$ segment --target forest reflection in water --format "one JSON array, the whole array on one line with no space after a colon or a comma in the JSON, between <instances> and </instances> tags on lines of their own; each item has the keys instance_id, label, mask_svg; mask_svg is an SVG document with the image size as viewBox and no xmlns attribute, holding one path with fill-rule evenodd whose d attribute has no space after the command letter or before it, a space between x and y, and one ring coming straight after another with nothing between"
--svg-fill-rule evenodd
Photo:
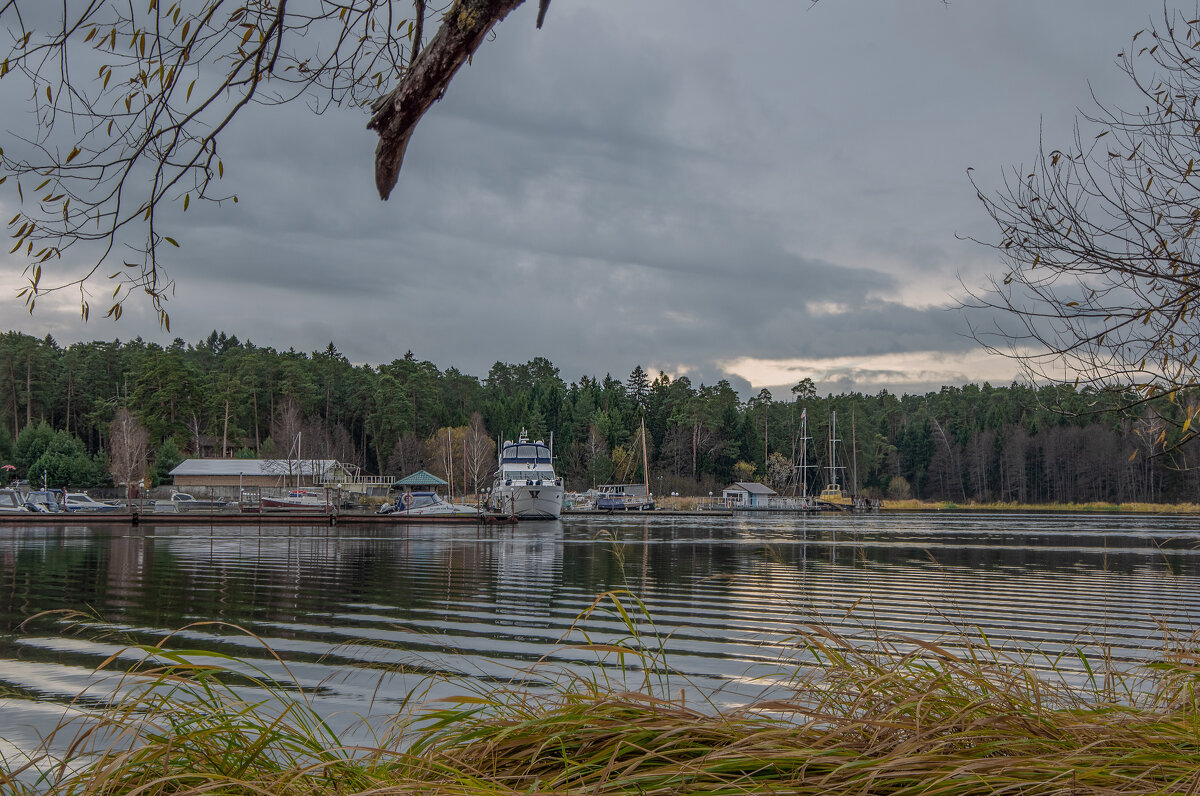
<instances>
[{"instance_id":1,"label":"forest reflection in water","mask_svg":"<svg viewBox=\"0 0 1200 796\"><path fill-rule=\"evenodd\" d=\"M216 620L245 628L287 659L291 676L314 691L321 712L349 724L356 715L385 716L431 672L488 684L516 678L537 686L526 666L543 658L569 666L595 659L588 652L563 646L577 617L605 590L628 589L643 600L681 680L727 704L752 700L788 671L777 664L793 654L796 632L817 621L868 644L878 634L928 640L982 632L997 645L1052 656L1076 649L1133 663L1160 649L1166 631L1189 637L1200 612L1200 517L950 512L829 516L713 517L582 517L513 526L219 527L8 526L0 528L0 700L8 728L0 738L21 747L51 720L48 705L66 702L83 690L97 665L125 642L151 643L191 623ZM267 661L256 639L219 624L187 628L172 642ZM89 612L97 619L70 630L48 617L22 629L21 623L39 612L66 608ZM618 638L628 631L616 616L595 615L586 626L595 639Z\"/></svg>"}]
</instances>

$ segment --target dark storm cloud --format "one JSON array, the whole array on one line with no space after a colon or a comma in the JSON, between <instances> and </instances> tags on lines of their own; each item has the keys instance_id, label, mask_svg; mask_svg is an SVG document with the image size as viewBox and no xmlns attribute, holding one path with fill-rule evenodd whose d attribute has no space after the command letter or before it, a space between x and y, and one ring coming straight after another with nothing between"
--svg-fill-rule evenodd
<instances>
[{"instance_id":1,"label":"dark storm cloud","mask_svg":"<svg viewBox=\"0 0 1200 796\"><path fill-rule=\"evenodd\" d=\"M925 385L921 378L975 379L962 317L946 309L957 280L997 269L992 253L954 236L991 233L964 175L969 165L993 172L1036 153L1039 119L1049 134L1069 132L1076 105L1086 104L1089 78L1100 90L1115 83L1111 57L1145 19L1142 9L1120 2L967 4L766 2L744 8L727 0L606 0L602 3L556 0L544 30L534 30L532 8L523 8L503 23L417 128L393 199L379 202L372 181L373 138L360 111L342 108L316 118L300 106L253 110L223 137L224 189L239 194L238 206L197 207L170 219L183 246L170 268L179 285L171 304L172 336L156 330L149 314L131 307L122 326L76 324L66 304L28 321L17 304L5 311L9 326L54 332L61 340L118 336L201 338L215 327L276 347L315 351L332 339L354 361L386 362L406 352L482 376L493 362L549 357L569 380L608 373L622 378L637 364L710 383L726 377L746 396L765 383L728 364L742 358L834 363L824 370L829 385Z\"/></svg>"}]
</instances>

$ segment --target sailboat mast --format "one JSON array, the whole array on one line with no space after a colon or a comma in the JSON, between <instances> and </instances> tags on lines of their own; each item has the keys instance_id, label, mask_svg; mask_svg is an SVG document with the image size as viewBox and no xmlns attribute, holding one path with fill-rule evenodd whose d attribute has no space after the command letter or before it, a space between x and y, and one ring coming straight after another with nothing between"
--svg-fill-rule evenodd
<instances>
[{"instance_id":1,"label":"sailboat mast","mask_svg":"<svg viewBox=\"0 0 1200 796\"><path fill-rule=\"evenodd\" d=\"M447 463L448 487L450 499L453 500L454 494L453 455L451 432L449 426L447 426Z\"/></svg>"},{"instance_id":2,"label":"sailboat mast","mask_svg":"<svg viewBox=\"0 0 1200 796\"><path fill-rule=\"evenodd\" d=\"M643 459L643 469L645 489L645 493L648 499L649 495L648 458L647 454L645 424L643 415L641 422L641 436Z\"/></svg>"},{"instance_id":3,"label":"sailboat mast","mask_svg":"<svg viewBox=\"0 0 1200 796\"><path fill-rule=\"evenodd\" d=\"M831 410L829 446L829 484L836 487L838 483L837 475L836 454L836 410Z\"/></svg>"},{"instance_id":4,"label":"sailboat mast","mask_svg":"<svg viewBox=\"0 0 1200 796\"><path fill-rule=\"evenodd\" d=\"M856 496L858 487L857 466L856 434L855 427L855 415L852 408L852 474L853 480L851 494Z\"/></svg>"},{"instance_id":5,"label":"sailboat mast","mask_svg":"<svg viewBox=\"0 0 1200 796\"><path fill-rule=\"evenodd\" d=\"M807 435L807 412L806 407L802 410L801 417L801 435L800 439L801 449L801 483L802 497L807 499L807 443L810 439Z\"/></svg>"}]
</instances>

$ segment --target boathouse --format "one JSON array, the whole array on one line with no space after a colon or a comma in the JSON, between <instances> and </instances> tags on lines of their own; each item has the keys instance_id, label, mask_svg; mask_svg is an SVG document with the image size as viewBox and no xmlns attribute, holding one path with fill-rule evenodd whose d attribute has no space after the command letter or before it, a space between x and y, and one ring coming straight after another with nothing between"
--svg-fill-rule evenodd
<instances>
[{"instance_id":1,"label":"boathouse","mask_svg":"<svg viewBox=\"0 0 1200 796\"><path fill-rule=\"evenodd\" d=\"M213 490L222 495L232 494L247 488L287 488L326 487L369 494L376 490L385 491L395 478L362 475L357 467L330 459L269 459L194 458L185 460L169 472L176 490L206 493Z\"/></svg>"},{"instance_id":2,"label":"boathouse","mask_svg":"<svg viewBox=\"0 0 1200 796\"><path fill-rule=\"evenodd\" d=\"M769 499L778 494L768 486L755 482L736 482L722 491L722 497L727 507L767 507Z\"/></svg>"}]
</instances>

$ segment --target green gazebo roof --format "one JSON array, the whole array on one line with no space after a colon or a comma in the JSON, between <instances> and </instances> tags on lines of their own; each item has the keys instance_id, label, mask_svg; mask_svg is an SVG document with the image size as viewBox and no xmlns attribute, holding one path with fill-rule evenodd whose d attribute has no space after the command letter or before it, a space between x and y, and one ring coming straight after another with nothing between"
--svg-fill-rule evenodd
<instances>
[{"instance_id":1,"label":"green gazebo roof","mask_svg":"<svg viewBox=\"0 0 1200 796\"><path fill-rule=\"evenodd\" d=\"M446 486L447 482L422 469L395 482L395 486L419 487L434 486Z\"/></svg>"}]
</instances>

